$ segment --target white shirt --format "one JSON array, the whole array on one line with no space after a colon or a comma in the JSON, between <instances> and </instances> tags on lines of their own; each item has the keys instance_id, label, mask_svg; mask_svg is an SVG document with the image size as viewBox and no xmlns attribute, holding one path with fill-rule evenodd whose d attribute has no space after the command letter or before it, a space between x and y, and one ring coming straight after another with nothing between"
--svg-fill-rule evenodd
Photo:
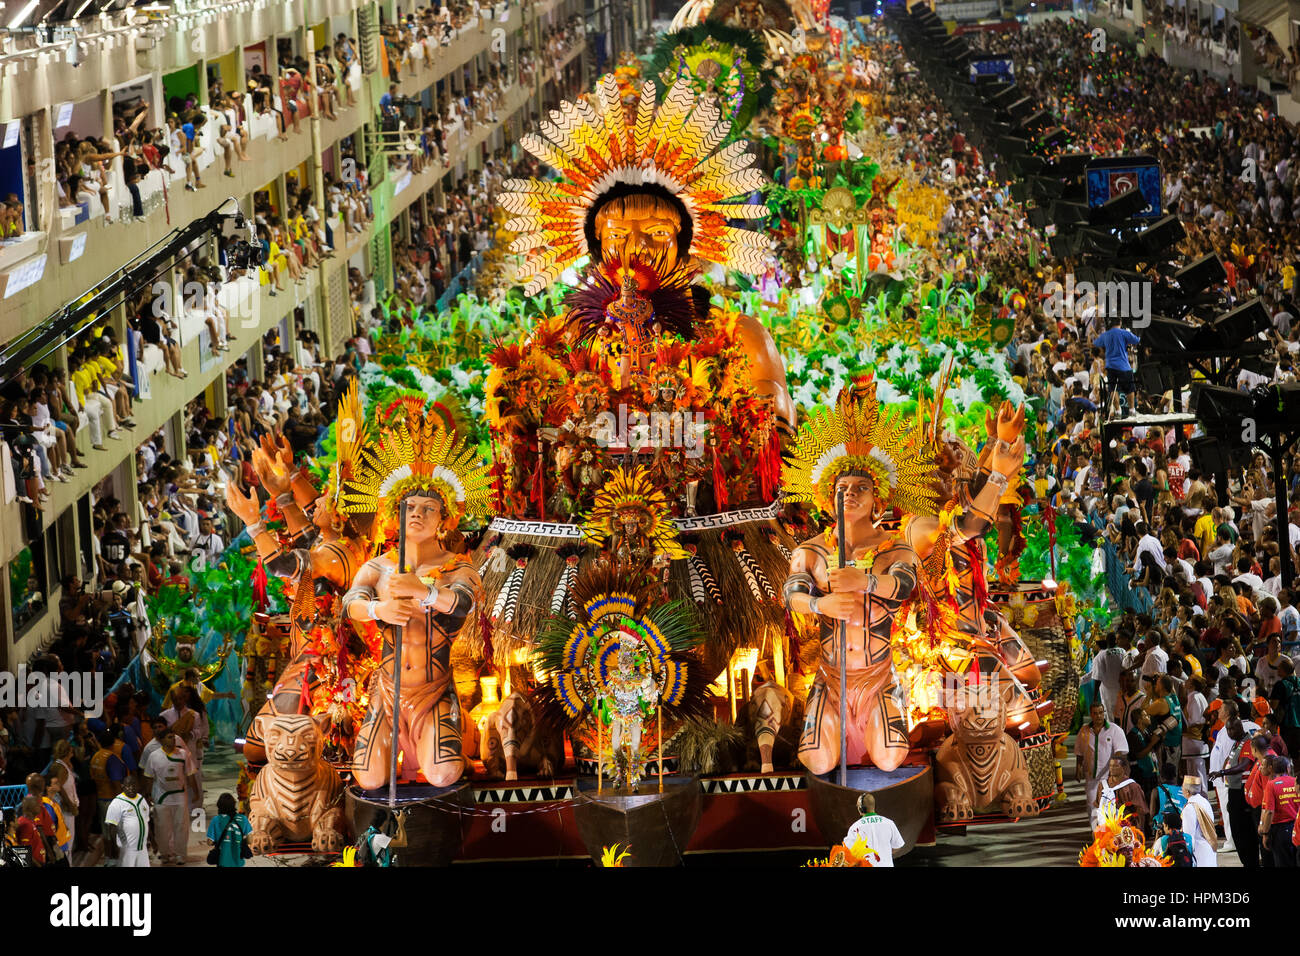
<instances>
[{"instance_id":1,"label":"white shirt","mask_svg":"<svg viewBox=\"0 0 1300 956\"><path fill-rule=\"evenodd\" d=\"M1260 693L1266 696L1270 693L1273 686L1280 676L1278 669L1285 655L1279 654L1278 663L1274 665L1269 663L1267 657L1261 657L1257 663L1254 671Z\"/></svg>"},{"instance_id":2,"label":"white shirt","mask_svg":"<svg viewBox=\"0 0 1300 956\"><path fill-rule=\"evenodd\" d=\"M149 808L143 795L139 794L133 799L127 797L123 794L117 794L109 804L105 812L104 824L117 826L117 845L123 850L140 851L146 850L149 830Z\"/></svg>"},{"instance_id":3,"label":"white shirt","mask_svg":"<svg viewBox=\"0 0 1300 956\"><path fill-rule=\"evenodd\" d=\"M1188 695L1183 710L1185 725L1188 727L1205 722L1205 713L1209 703L1201 692L1193 692ZM1195 739L1184 732L1182 739L1182 755L1189 757L1208 755L1209 749L1208 744L1204 741Z\"/></svg>"},{"instance_id":4,"label":"white shirt","mask_svg":"<svg viewBox=\"0 0 1300 956\"><path fill-rule=\"evenodd\" d=\"M138 765L142 768L146 766L147 762L153 753L161 749L161 744L159 739L155 737L145 744L138 761ZM174 755L181 755L185 757L187 773L194 772L195 768L192 755L183 743L178 742L174 751Z\"/></svg>"},{"instance_id":5,"label":"white shirt","mask_svg":"<svg viewBox=\"0 0 1300 956\"><path fill-rule=\"evenodd\" d=\"M1122 648L1114 647L1102 651L1094 657L1090 677L1101 684L1101 695L1109 719L1116 717L1116 704L1120 688L1120 679L1127 662L1127 654Z\"/></svg>"},{"instance_id":6,"label":"white shirt","mask_svg":"<svg viewBox=\"0 0 1300 956\"><path fill-rule=\"evenodd\" d=\"M215 532L205 536L200 535L196 538L194 544L194 549L204 551L209 561L214 562L220 558L224 549L221 539Z\"/></svg>"},{"instance_id":7,"label":"white shirt","mask_svg":"<svg viewBox=\"0 0 1300 956\"><path fill-rule=\"evenodd\" d=\"M1224 769L1228 756L1236 744L1225 730L1221 730L1218 734L1210 753L1208 766L1211 773ZM1252 721L1242 719L1242 724L1246 742L1259 729L1259 725Z\"/></svg>"},{"instance_id":8,"label":"white shirt","mask_svg":"<svg viewBox=\"0 0 1300 956\"><path fill-rule=\"evenodd\" d=\"M1109 774L1109 761L1114 755L1127 754L1128 746L1125 734L1117 724L1108 721L1099 733L1094 733L1090 723L1081 729L1076 738L1075 751L1077 759L1082 762L1089 783L1090 799L1094 798L1097 784Z\"/></svg>"},{"instance_id":9,"label":"white shirt","mask_svg":"<svg viewBox=\"0 0 1300 956\"><path fill-rule=\"evenodd\" d=\"M844 845L850 849L859 841L872 852L867 857L874 867L893 867L893 851L904 846L904 841L895 823L888 818L875 814L868 814L857 821L851 826L844 839Z\"/></svg>"},{"instance_id":10,"label":"white shirt","mask_svg":"<svg viewBox=\"0 0 1300 956\"><path fill-rule=\"evenodd\" d=\"M1148 533L1139 540L1135 556L1135 566L1140 568L1142 555L1146 553L1150 553L1156 565L1167 574L1168 568L1159 539Z\"/></svg>"},{"instance_id":11,"label":"white shirt","mask_svg":"<svg viewBox=\"0 0 1300 956\"><path fill-rule=\"evenodd\" d=\"M1239 582L1246 583L1251 589L1256 601L1261 600L1269 594L1264 587L1263 579L1251 572L1247 572L1237 575L1232 579L1234 583Z\"/></svg>"},{"instance_id":12,"label":"white shirt","mask_svg":"<svg viewBox=\"0 0 1300 956\"><path fill-rule=\"evenodd\" d=\"M1154 677L1159 674L1167 673L1167 665L1169 657L1168 652L1158 645L1148 649L1142 665L1140 674L1144 677Z\"/></svg>"},{"instance_id":13,"label":"white shirt","mask_svg":"<svg viewBox=\"0 0 1300 956\"><path fill-rule=\"evenodd\" d=\"M1191 796L1182 811L1182 827L1188 847L1194 856L1197 867L1217 867L1217 855L1210 842L1201 835L1200 822L1197 807L1201 809L1209 821L1213 821L1213 811L1206 797L1199 793Z\"/></svg>"},{"instance_id":14,"label":"white shirt","mask_svg":"<svg viewBox=\"0 0 1300 956\"><path fill-rule=\"evenodd\" d=\"M153 779L152 801L155 805L182 806L186 805L188 799L187 788L187 763L186 754L178 749L169 755L160 748L150 755L149 760L141 765L142 772Z\"/></svg>"}]
</instances>

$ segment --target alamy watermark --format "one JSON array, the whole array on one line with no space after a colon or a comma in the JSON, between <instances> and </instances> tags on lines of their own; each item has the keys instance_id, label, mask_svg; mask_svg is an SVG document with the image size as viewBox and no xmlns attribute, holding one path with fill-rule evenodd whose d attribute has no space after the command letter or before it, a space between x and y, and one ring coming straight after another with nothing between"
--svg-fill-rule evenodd
<instances>
[{"instance_id":1,"label":"alamy watermark","mask_svg":"<svg viewBox=\"0 0 1300 956\"><path fill-rule=\"evenodd\" d=\"M1147 328L1151 322L1152 282L1148 280L1121 281L1075 282L1073 274L1067 274L1064 284L1054 281L1045 284L1043 290L1046 296L1043 306L1045 316L1050 319L1071 318L1082 318L1089 309L1094 309L1099 316L1129 320L1133 329Z\"/></svg>"},{"instance_id":2,"label":"alamy watermark","mask_svg":"<svg viewBox=\"0 0 1300 956\"><path fill-rule=\"evenodd\" d=\"M629 410L625 404L619 404L617 415L610 411L603 411L596 416L591 435L602 447L629 448L635 450L647 448L664 449L683 449L686 458L702 458L707 426L703 412L693 412L678 410L654 410L648 413L640 410Z\"/></svg>"},{"instance_id":3,"label":"alamy watermark","mask_svg":"<svg viewBox=\"0 0 1300 956\"><path fill-rule=\"evenodd\" d=\"M105 696L103 672L80 672L47 674L34 671L29 673L25 666L20 666L16 672L0 671L0 708L68 708L84 712L88 717L95 718L102 716Z\"/></svg>"}]
</instances>

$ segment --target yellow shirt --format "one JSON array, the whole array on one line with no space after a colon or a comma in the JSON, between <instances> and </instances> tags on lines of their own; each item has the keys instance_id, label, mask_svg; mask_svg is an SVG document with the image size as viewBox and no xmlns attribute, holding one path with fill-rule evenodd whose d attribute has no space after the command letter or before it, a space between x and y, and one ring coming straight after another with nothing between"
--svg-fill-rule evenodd
<instances>
[{"instance_id":1,"label":"yellow shirt","mask_svg":"<svg viewBox=\"0 0 1300 956\"><path fill-rule=\"evenodd\" d=\"M1214 547L1216 536L1216 525L1210 514L1202 514L1194 526L1194 534L1199 544L1202 558L1208 560L1209 553Z\"/></svg>"},{"instance_id":2,"label":"yellow shirt","mask_svg":"<svg viewBox=\"0 0 1300 956\"><path fill-rule=\"evenodd\" d=\"M98 382L98 377L91 369L87 363L69 375L75 388L79 404L84 408L88 393L96 389Z\"/></svg>"},{"instance_id":3,"label":"yellow shirt","mask_svg":"<svg viewBox=\"0 0 1300 956\"><path fill-rule=\"evenodd\" d=\"M1282 267L1281 272L1283 290L1290 291L1294 288L1294 284L1296 272L1296 268L1289 263Z\"/></svg>"},{"instance_id":4,"label":"yellow shirt","mask_svg":"<svg viewBox=\"0 0 1300 956\"><path fill-rule=\"evenodd\" d=\"M201 682L197 688L200 697L204 704L211 702L216 693ZM173 705L173 691L185 683L183 680L175 683L170 687L164 699L164 708L169 707ZM196 689L191 685L191 690Z\"/></svg>"}]
</instances>

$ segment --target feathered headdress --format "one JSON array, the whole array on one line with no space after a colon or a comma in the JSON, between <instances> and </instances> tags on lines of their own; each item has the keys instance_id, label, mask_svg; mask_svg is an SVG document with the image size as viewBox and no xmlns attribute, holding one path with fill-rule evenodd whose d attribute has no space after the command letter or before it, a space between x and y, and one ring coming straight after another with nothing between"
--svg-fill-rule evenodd
<instances>
[{"instance_id":1,"label":"feathered headdress","mask_svg":"<svg viewBox=\"0 0 1300 956\"><path fill-rule=\"evenodd\" d=\"M583 533L599 547L603 547L607 541L621 533L620 516L630 511L635 512L638 518L638 533L645 538L654 552L675 559L688 557L679 542L676 529L672 522L666 496L654 483L646 466L636 466L633 470L620 466L610 471L608 478L596 496L592 508L582 523Z\"/></svg>"},{"instance_id":2,"label":"feathered headdress","mask_svg":"<svg viewBox=\"0 0 1300 956\"><path fill-rule=\"evenodd\" d=\"M489 514L491 499L489 471L460 436L442 428L432 420L414 416L381 433L378 442L363 448L359 473L344 483L342 510L346 513L376 513L378 533L382 533L395 525L400 501L405 496L421 492L436 495L442 500L448 522L457 522L465 515L483 516Z\"/></svg>"},{"instance_id":3,"label":"feathered headdress","mask_svg":"<svg viewBox=\"0 0 1300 956\"><path fill-rule=\"evenodd\" d=\"M424 392L416 389L400 389L392 389L375 408L375 423L381 428L393 426L396 422L423 415L427 398Z\"/></svg>"},{"instance_id":4,"label":"feathered headdress","mask_svg":"<svg viewBox=\"0 0 1300 956\"><path fill-rule=\"evenodd\" d=\"M692 662L687 652L705 637L691 610L680 602L662 603L657 586L636 580L636 576L598 564L578 577L572 591L577 620L558 614L551 617L538 634L534 661L549 677L535 695L545 722L555 725L573 724L589 714L601 699L625 691L616 675L620 651L633 651L639 671L653 681L656 703L666 708L669 718L686 717L701 712L708 676Z\"/></svg>"},{"instance_id":5,"label":"feathered headdress","mask_svg":"<svg viewBox=\"0 0 1300 956\"><path fill-rule=\"evenodd\" d=\"M761 272L770 243L765 234L729 226L728 219L760 219L769 215L766 205L734 201L762 187L764 178L743 140L717 150L731 129L712 96L698 96L684 79L672 84L658 109L654 82L643 85L633 118L624 110L615 78L607 73L598 83L593 96L579 102L562 102L541 125L541 134L524 135L519 144L560 173L560 180L508 180L498 202L512 216L505 228L518 233L509 251L526 254L527 295L536 294L556 279L564 269L596 247L595 215L605 201L634 194L651 194L668 200L684 213L679 248L693 256L742 271Z\"/></svg>"},{"instance_id":6,"label":"feathered headdress","mask_svg":"<svg viewBox=\"0 0 1300 956\"><path fill-rule=\"evenodd\" d=\"M873 480L876 498L887 507L897 507L909 514L934 515L937 495L929 485L934 464L932 452L918 428L910 428L897 413L882 415L876 396L876 382L870 381L843 388L835 409L822 408L805 421L800 430L792 459L785 465L784 478L788 500L812 502L827 513L834 509L834 485L840 476L851 473L865 474Z\"/></svg>"},{"instance_id":7,"label":"feathered headdress","mask_svg":"<svg viewBox=\"0 0 1300 956\"><path fill-rule=\"evenodd\" d=\"M332 485L332 500L337 504L345 483L355 476L360 463L365 434L365 416L358 392L358 379L353 378L339 401L335 427L336 443L336 458L331 477Z\"/></svg>"}]
</instances>

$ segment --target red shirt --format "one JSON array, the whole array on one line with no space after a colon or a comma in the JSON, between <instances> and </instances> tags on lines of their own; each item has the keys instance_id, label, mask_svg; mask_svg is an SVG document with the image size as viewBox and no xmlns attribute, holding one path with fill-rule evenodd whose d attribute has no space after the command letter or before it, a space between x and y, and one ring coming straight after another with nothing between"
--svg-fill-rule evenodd
<instances>
[{"instance_id":1,"label":"red shirt","mask_svg":"<svg viewBox=\"0 0 1300 956\"><path fill-rule=\"evenodd\" d=\"M32 860L35 865L45 865L45 846L42 836L42 831L48 831L48 836L53 837L53 829L45 814L41 813L36 821L26 817L19 817L15 822L16 834L16 845L30 848Z\"/></svg>"},{"instance_id":2,"label":"red shirt","mask_svg":"<svg viewBox=\"0 0 1300 956\"><path fill-rule=\"evenodd\" d=\"M1300 794L1295 777L1286 775L1272 777L1265 786L1263 798L1263 809L1273 812L1273 824L1282 824L1295 821L1297 817L1297 809L1300 804Z\"/></svg>"},{"instance_id":3,"label":"red shirt","mask_svg":"<svg viewBox=\"0 0 1300 956\"><path fill-rule=\"evenodd\" d=\"M1261 807L1264 794L1265 784L1262 774L1262 763L1254 761L1244 785L1244 797L1249 806L1256 808Z\"/></svg>"}]
</instances>

